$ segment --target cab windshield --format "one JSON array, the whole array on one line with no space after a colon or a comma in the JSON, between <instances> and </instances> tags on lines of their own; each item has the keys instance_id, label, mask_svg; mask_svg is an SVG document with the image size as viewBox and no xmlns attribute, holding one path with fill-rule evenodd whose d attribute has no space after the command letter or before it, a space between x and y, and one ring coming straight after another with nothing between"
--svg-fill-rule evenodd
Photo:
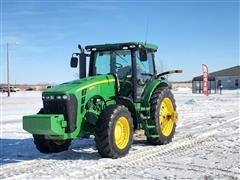
<instances>
[{"instance_id":1,"label":"cab windshield","mask_svg":"<svg viewBox=\"0 0 240 180\"><path fill-rule=\"evenodd\" d=\"M112 73L117 74L120 79L121 79L131 74L131 51L129 50L117 50L113 51L103 51L95 52L94 55L95 74L98 75L102 75Z\"/></svg>"}]
</instances>

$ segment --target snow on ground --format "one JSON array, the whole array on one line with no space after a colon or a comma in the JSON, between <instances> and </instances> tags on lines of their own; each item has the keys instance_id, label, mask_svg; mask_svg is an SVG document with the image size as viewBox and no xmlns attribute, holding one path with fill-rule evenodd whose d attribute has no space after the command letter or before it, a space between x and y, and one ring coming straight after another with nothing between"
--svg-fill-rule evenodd
<instances>
[{"instance_id":1,"label":"snow on ground","mask_svg":"<svg viewBox=\"0 0 240 180\"><path fill-rule=\"evenodd\" d=\"M127 156L119 159L104 159L99 156L95 147L95 143L93 138L87 139L78 139L74 141L68 151L57 154L46 155L38 152L35 148L30 134L22 130L22 123L21 118L23 115L36 113L42 105L40 92L19 92L12 94L12 98L7 98L6 95L1 95L1 129L0 140L1 146L0 157L1 163L0 178L15 179L43 179L47 178L60 179L117 179L121 178L138 179L199 179L239 179L240 175L240 159L239 122L240 122L239 113L240 91L223 91L223 95L213 94L208 97L198 94L192 94L190 89L181 88L174 91L179 117L176 133L172 143L161 146L153 146L146 144L144 138L139 140L135 140L130 152Z\"/></svg>"}]
</instances>

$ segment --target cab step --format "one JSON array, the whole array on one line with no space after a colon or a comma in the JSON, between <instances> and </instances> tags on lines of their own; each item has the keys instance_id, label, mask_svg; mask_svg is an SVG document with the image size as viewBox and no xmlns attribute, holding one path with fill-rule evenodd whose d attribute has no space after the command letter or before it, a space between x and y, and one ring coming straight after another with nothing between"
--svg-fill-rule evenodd
<instances>
[{"instance_id":1,"label":"cab step","mask_svg":"<svg viewBox=\"0 0 240 180\"><path fill-rule=\"evenodd\" d=\"M151 138L159 138L159 135L150 135Z\"/></svg>"},{"instance_id":2,"label":"cab step","mask_svg":"<svg viewBox=\"0 0 240 180\"><path fill-rule=\"evenodd\" d=\"M150 116L146 116L142 115L141 118L145 120L149 120L150 118Z\"/></svg>"},{"instance_id":3,"label":"cab step","mask_svg":"<svg viewBox=\"0 0 240 180\"><path fill-rule=\"evenodd\" d=\"M149 125L145 127L148 129L155 129L157 127L154 125Z\"/></svg>"},{"instance_id":4,"label":"cab step","mask_svg":"<svg viewBox=\"0 0 240 180\"><path fill-rule=\"evenodd\" d=\"M150 111L150 107L141 107L140 109L142 112L149 111Z\"/></svg>"}]
</instances>

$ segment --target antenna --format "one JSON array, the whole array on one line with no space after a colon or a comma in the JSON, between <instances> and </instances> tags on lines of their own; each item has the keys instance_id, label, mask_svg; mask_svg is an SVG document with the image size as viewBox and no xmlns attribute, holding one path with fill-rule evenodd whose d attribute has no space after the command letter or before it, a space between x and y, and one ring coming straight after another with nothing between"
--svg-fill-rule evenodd
<instances>
[{"instance_id":1,"label":"antenna","mask_svg":"<svg viewBox=\"0 0 240 180\"><path fill-rule=\"evenodd\" d=\"M149 21L149 17L147 17L146 27L145 38L145 46L147 43L148 31Z\"/></svg>"}]
</instances>

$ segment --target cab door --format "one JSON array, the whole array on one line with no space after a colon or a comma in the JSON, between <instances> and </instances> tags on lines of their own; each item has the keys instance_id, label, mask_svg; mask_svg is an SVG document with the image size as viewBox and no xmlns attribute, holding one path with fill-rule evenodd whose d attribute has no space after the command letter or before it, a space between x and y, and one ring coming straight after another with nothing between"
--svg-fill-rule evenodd
<instances>
[{"instance_id":1,"label":"cab door","mask_svg":"<svg viewBox=\"0 0 240 180\"><path fill-rule=\"evenodd\" d=\"M136 98L139 99L140 99L144 91L144 90L151 81L152 81L155 76L154 58L154 52L150 51L146 51L145 59L144 57L143 59L140 50L136 51Z\"/></svg>"}]
</instances>

